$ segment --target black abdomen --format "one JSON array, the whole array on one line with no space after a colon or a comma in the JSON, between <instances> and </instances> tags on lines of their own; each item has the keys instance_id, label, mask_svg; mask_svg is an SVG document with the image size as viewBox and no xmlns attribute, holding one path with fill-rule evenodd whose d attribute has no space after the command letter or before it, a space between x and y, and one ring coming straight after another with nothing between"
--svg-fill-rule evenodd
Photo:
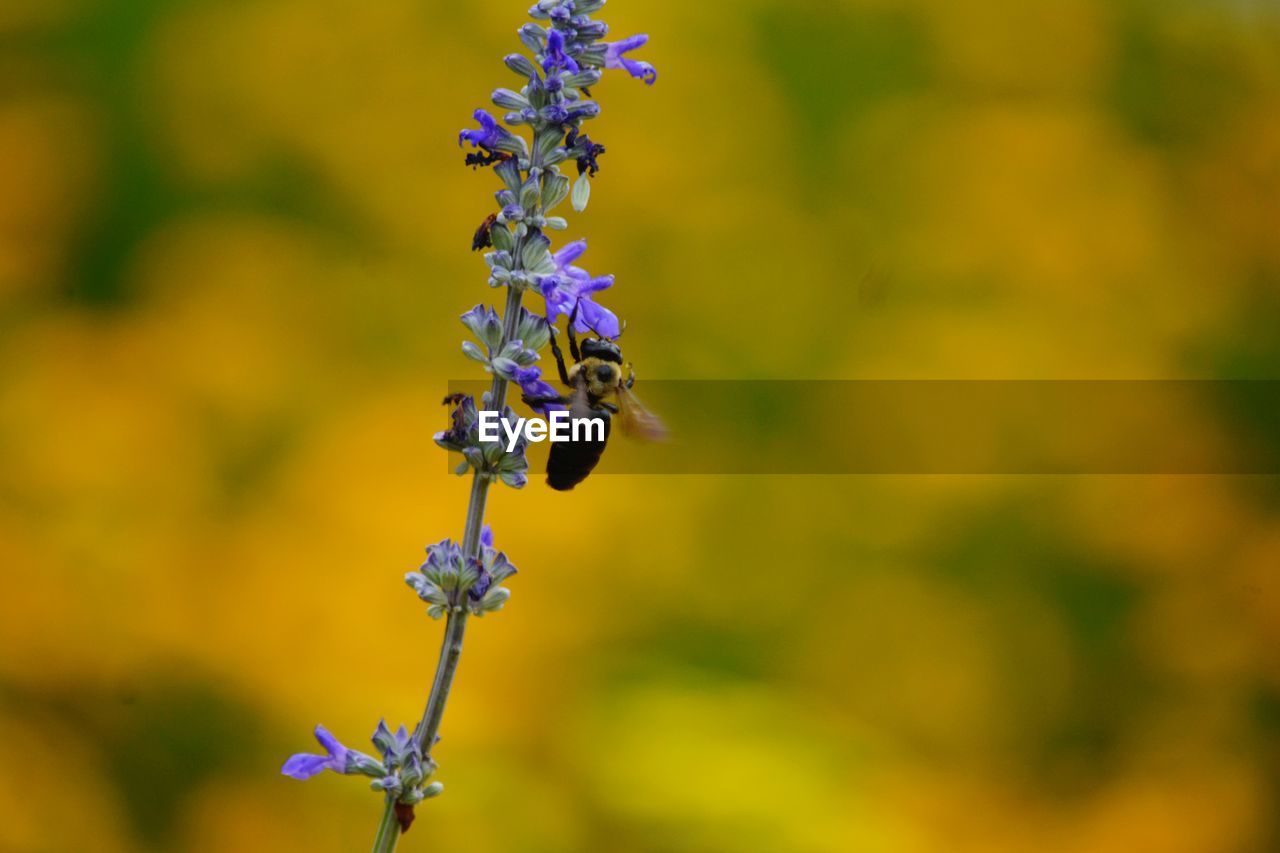
<instances>
[{"instance_id":1,"label":"black abdomen","mask_svg":"<svg viewBox=\"0 0 1280 853\"><path fill-rule=\"evenodd\" d=\"M599 441L581 441L552 443L547 465L547 483L553 489L560 491L571 490L585 479L596 467L605 449L611 429L611 419L608 412L603 410L593 413L593 417L602 418L604 425L604 439Z\"/></svg>"}]
</instances>

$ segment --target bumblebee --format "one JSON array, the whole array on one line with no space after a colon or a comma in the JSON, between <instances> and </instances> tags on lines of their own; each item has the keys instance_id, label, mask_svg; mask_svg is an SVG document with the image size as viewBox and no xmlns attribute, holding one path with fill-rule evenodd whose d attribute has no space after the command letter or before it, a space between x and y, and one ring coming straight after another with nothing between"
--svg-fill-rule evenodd
<instances>
[{"instance_id":1,"label":"bumblebee","mask_svg":"<svg viewBox=\"0 0 1280 853\"><path fill-rule=\"evenodd\" d=\"M564 396L532 398L526 395L523 400L530 406L558 403L567 406L571 419L601 419L604 424L603 439L552 443L547 466L547 483L553 490L569 491L586 479L598 464L607 444L614 417L625 434L648 441L662 441L668 434L662 422L642 405L632 392L636 379L631 363L624 363L620 348L615 341L603 338L588 338L579 346L573 330L576 308L569 320L567 334L573 366L568 368L557 340L557 332L553 329L551 348L556 361L560 380L571 392Z\"/></svg>"}]
</instances>

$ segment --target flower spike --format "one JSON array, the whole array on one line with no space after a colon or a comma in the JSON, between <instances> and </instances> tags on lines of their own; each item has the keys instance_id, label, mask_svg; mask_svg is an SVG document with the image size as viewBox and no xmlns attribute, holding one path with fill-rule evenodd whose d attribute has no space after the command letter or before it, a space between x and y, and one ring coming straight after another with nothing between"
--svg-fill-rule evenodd
<instances>
[{"instance_id":1,"label":"flower spike","mask_svg":"<svg viewBox=\"0 0 1280 853\"><path fill-rule=\"evenodd\" d=\"M605 147L588 136L584 127L602 112L592 92L608 69L621 69L651 85L658 75L652 65L626 56L648 42L643 34L606 44L607 24L592 18L606 0L536 0L517 36L527 52L505 55L503 63L521 82L489 91L497 115L478 108L472 115L476 126L461 129L457 138L470 168L490 167L500 183L489 211L465 216L472 251L483 252L490 287L506 289L506 313L482 303L459 317L472 338L462 343L462 354L484 367L492 385L482 396L452 392L444 401L449 413L445 428L433 436L437 445L461 458L456 471L473 479L463 539L444 539L428 546L424 562L403 577L433 618L445 620L443 649L424 715L411 730L403 726L393 731L381 720L372 736L376 757L348 748L321 725L313 732L324 753L296 753L285 761L280 772L298 780L328 772L371 777L370 787L385 800L373 853L390 853L414 821L414 807L443 790L431 777L436 769L433 752L468 621L501 610L511 595L504 584L517 573L514 564L494 546L493 531L483 522L488 490L497 483L518 489L528 484L527 434L521 434L522 419L505 402L516 403L516 388L525 404L544 415L564 407L565 398L537 364L564 316L573 331L615 339L623 327L616 315L595 300L615 283L613 275L592 275L578 265L588 246L582 239L554 248L552 235L569 227L557 209L567 201L576 213L586 208ZM561 383L569 376L557 347L555 354ZM543 301L527 308L521 304L526 295Z\"/></svg>"}]
</instances>

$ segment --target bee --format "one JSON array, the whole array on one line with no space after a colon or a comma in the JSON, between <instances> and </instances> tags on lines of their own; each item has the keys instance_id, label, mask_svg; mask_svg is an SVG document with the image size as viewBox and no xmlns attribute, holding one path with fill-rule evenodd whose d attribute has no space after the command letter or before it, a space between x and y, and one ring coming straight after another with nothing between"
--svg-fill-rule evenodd
<instances>
[{"instance_id":1,"label":"bee","mask_svg":"<svg viewBox=\"0 0 1280 853\"><path fill-rule=\"evenodd\" d=\"M566 405L572 420L599 418L604 424L603 438L599 440L583 440L552 443L547 466L547 483L553 490L569 491L583 481L596 467L606 447L614 417L625 434L648 441L659 441L667 438L667 430L660 420L643 406L632 392L636 379L631 363L624 363L620 348L615 341L603 338L588 338L579 345L573 330L576 307L568 323L567 335L574 365L568 368L553 331L551 346L561 382L571 390L567 396L532 398L525 396L525 403L534 406L556 403Z\"/></svg>"},{"instance_id":2,"label":"bee","mask_svg":"<svg viewBox=\"0 0 1280 853\"><path fill-rule=\"evenodd\" d=\"M472 251L478 251L485 248L492 247L492 229L496 223L497 219L497 214L490 214L481 224L473 236Z\"/></svg>"}]
</instances>

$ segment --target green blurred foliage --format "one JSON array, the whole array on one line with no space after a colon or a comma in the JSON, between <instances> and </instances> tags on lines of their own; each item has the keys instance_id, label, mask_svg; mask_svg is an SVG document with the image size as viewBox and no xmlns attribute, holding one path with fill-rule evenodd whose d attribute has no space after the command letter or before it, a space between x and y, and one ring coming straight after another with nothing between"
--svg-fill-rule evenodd
<instances>
[{"instance_id":1,"label":"green blurred foliage","mask_svg":"<svg viewBox=\"0 0 1280 853\"><path fill-rule=\"evenodd\" d=\"M0 10L0 348L0 660L0 851L359 850L371 837L379 804L359 783L330 776L300 785L277 774L317 721L358 745L380 717L409 722L421 711L439 632L400 581L427 542L459 533L466 492L430 443L448 380L468 377L456 315L491 294L469 236L491 207L492 176L463 168L455 134L489 89L512 82L501 63L525 8L409 0L8 0ZM1280 846L1280 525L1273 481L1256 478L805 478L603 477L571 495L500 492L490 505L500 544L521 568L510 609L473 630L439 751L446 796L424 808L405 851L1085 851L1256 852ZM626 351L646 378L1276 378L1280 366L1280 16L1262 2L814 0L613 1L614 33L651 32L657 87L612 77L601 87L604 170L572 233L590 238L589 268L619 275L609 303L630 321ZM1222 401L1250 440L1275 441L1275 413L1246 398ZM724 441L749 454L754 426L725 424Z\"/></svg>"}]
</instances>

